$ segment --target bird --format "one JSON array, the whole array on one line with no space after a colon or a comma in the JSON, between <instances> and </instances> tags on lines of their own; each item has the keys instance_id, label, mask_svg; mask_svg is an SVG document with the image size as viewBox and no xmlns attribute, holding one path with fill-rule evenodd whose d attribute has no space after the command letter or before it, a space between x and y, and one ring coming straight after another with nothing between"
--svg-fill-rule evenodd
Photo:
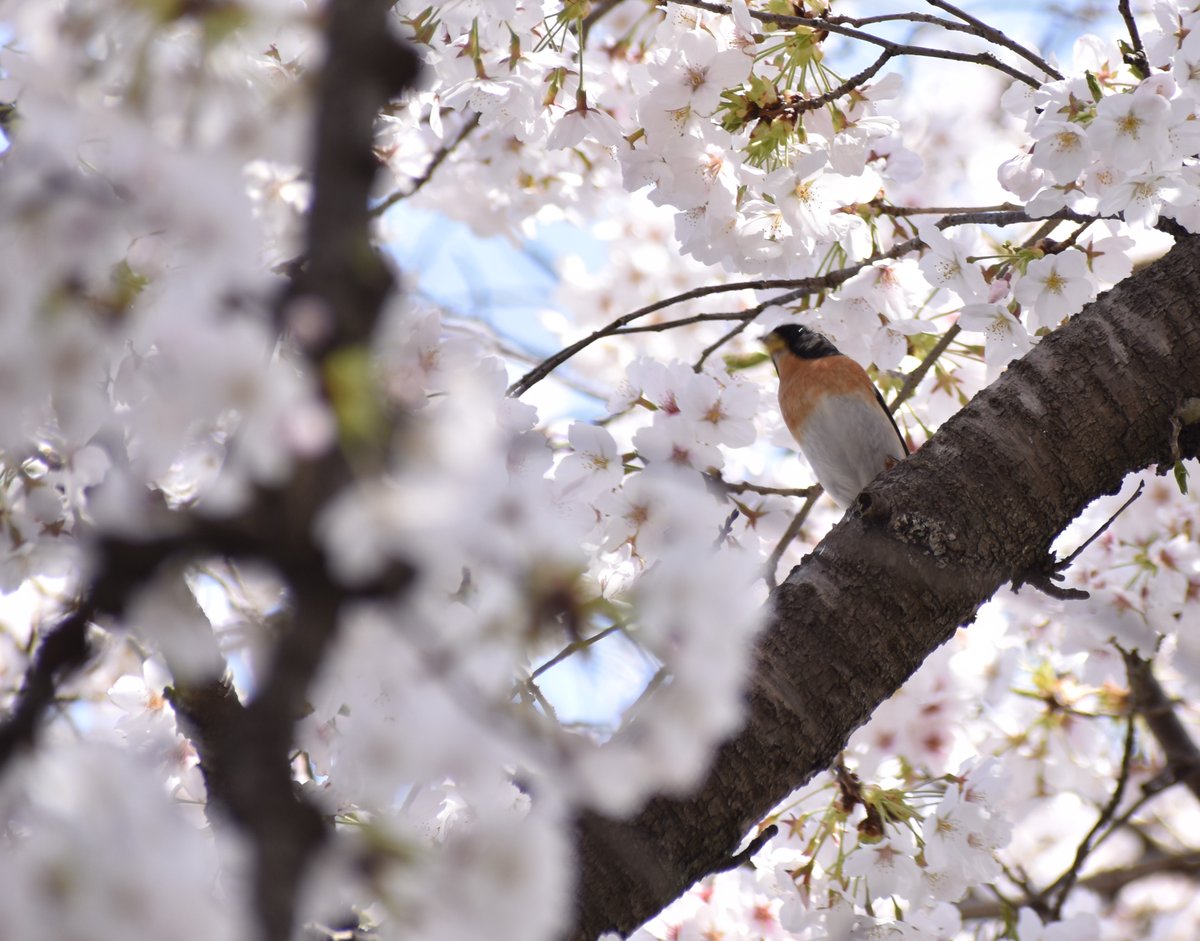
<instances>
[{"instance_id":1,"label":"bird","mask_svg":"<svg viewBox=\"0 0 1200 941\"><path fill-rule=\"evenodd\" d=\"M774 329L763 338L779 377L779 405L785 422L823 488L842 508L850 507L860 492L882 472L892 467L910 452L882 396L862 366L838 350L824 335L799 324L786 324Z\"/></svg>"}]
</instances>

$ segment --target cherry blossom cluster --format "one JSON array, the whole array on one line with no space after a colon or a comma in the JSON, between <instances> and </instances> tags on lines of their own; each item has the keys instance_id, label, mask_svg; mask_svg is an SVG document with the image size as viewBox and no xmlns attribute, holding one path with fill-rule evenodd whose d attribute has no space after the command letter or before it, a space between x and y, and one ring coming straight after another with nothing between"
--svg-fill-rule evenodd
<instances>
[{"instance_id":1,"label":"cherry blossom cluster","mask_svg":"<svg viewBox=\"0 0 1200 941\"><path fill-rule=\"evenodd\" d=\"M826 87L838 79L824 64L817 32L805 26L761 33L745 4L733 4L733 16L716 16L673 4L656 34L658 49L631 79L647 87L637 104L638 135L632 147L617 148L627 188L635 190L650 184L650 200L675 210L676 233L683 250L701 261L733 270L797 277L816 273L830 258L869 252L872 225L853 208L876 199L888 178L908 179L920 164L899 142L897 121L878 114L875 102L893 97L900 88L896 76L861 86L850 100L817 108L800 108L811 87Z\"/></svg>"},{"instance_id":2,"label":"cherry blossom cluster","mask_svg":"<svg viewBox=\"0 0 1200 941\"><path fill-rule=\"evenodd\" d=\"M1133 227L1152 227L1163 214L1192 231L1196 226L1197 184L1195 158L1200 149L1200 132L1194 124L1197 85L1193 73L1198 47L1188 38L1196 23L1197 14L1173 3L1156 3L1157 31L1148 37L1145 54L1149 72L1124 64L1120 49L1092 37L1077 44L1072 77L1042 85L1038 90L1014 89L1005 97L1005 107L1023 121L1035 145L1001 169L1004 184L1024 201L1032 214L1048 214L1065 207L1087 215L1118 216Z\"/></svg>"}]
</instances>

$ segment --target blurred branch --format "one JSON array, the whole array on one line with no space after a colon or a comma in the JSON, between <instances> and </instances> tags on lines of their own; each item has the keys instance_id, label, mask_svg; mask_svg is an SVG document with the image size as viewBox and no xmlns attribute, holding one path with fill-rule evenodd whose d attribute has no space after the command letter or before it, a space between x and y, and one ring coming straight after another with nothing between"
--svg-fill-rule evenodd
<instances>
[{"instance_id":1,"label":"blurred branch","mask_svg":"<svg viewBox=\"0 0 1200 941\"><path fill-rule=\"evenodd\" d=\"M1126 886L1145 878L1166 874L1179 874L1191 877L1200 877L1200 850L1168 855L1152 853L1135 863L1122 867L1098 872L1078 880L1077 886L1109 899ZM1026 897L1009 901L968 898L956 906L963 921L1002 918L1019 907L1032 905L1034 899Z\"/></svg>"},{"instance_id":2,"label":"blurred branch","mask_svg":"<svg viewBox=\"0 0 1200 941\"><path fill-rule=\"evenodd\" d=\"M544 673L577 652L588 649L594 644L615 633L623 630L625 626L622 622L613 625L585 638L574 641L567 645L556 654L532 671L526 683L531 683Z\"/></svg>"},{"instance_id":3,"label":"blurred branch","mask_svg":"<svg viewBox=\"0 0 1200 941\"><path fill-rule=\"evenodd\" d=\"M1163 751L1166 762L1164 774L1167 783L1183 783L1194 796L1200 799L1200 750L1180 720L1173 701L1169 698L1153 671L1151 661L1141 658L1136 651L1122 651L1130 686L1131 708L1144 719L1149 730Z\"/></svg>"},{"instance_id":4,"label":"blurred branch","mask_svg":"<svg viewBox=\"0 0 1200 941\"><path fill-rule=\"evenodd\" d=\"M881 214L894 217L903 217L926 214L948 214L1016 212L1024 212L1018 204L1006 203L989 206L973 207L909 207L885 205L878 200L870 204L878 209Z\"/></svg>"},{"instance_id":5,"label":"blurred branch","mask_svg":"<svg viewBox=\"0 0 1200 941\"><path fill-rule=\"evenodd\" d=\"M1131 713L1127 718L1120 769L1112 795L1101 811L1093 826L1078 846L1072 864L1042 895L1043 900L1058 893L1049 907L1049 914L1055 920L1059 920L1064 905L1071 890L1078 880L1081 871L1089 856L1102 837L1101 832L1113 819L1125 794L1129 779L1135 747L1135 716Z\"/></svg>"},{"instance_id":6,"label":"blurred branch","mask_svg":"<svg viewBox=\"0 0 1200 941\"><path fill-rule=\"evenodd\" d=\"M249 841L253 863L253 901L260 941L292 937L297 894L311 857L328 833L321 812L298 794L291 767L295 721L304 713L309 686L338 633L341 609L353 594L332 578L323 547L314 539L314 521L327 502L354 479L345 454L336 449L300 466L279 490L259 490L238 524L249 548L273 561L288 585L292 614L289 627L269 654L261 683L244 707L224 680L201 684L177 684L172 695L183 727L196 744L208 793L241 827ZM293 283L278 303L277 320L282 329L290 301L297 296L317 299L331 317L328 331L297 340L315 375L324 376L332 357L368 345L394 280L372 242L370 197L378 167L373 151L375 122L381 109L394 94L415 82L420 65L415 53L392 36L387 23L391 0L331 0L325 9L326 53L316 86L312 203L308 218L303 270L293 269ZM388 594L404 590L413 572L403 564L377 588Z\"/></svg>"},{"instance_id":7,"label":"blurred branch","mask_svg":"<svg viewBox=\"0 0 1200 941\"><path fill-rule=\"evenodd\" d=\"M11 711L0 726L0 771L4 770L21 750L32 747L36 740L42 718L49 707L57 700L59 687L87 662L92 653L87 634L89 624L99 616L119 616L134 593L155 574L163 563L177 556L187 545L187 540L169 536L158 540L126 541L112 539L102 540L93 548L97 569L80 602L58 624L43 634L22 683Z\"/></svg>"},{"instance_id":8,"label":"blurred branch","mask_svg":"<svg viewBox=\"0 0 1200 941\"><path fill-rule=\"evenodd\" d=\"M57 698L59 685L85 664L91 655L91 647L87 638L88 624L93 615L91 604L87 600L41 637L35 657L28 668L11 711L0 726L0 772L4 771L18 753L34 745L42 716Z\"/></svg>"}]
</instances>

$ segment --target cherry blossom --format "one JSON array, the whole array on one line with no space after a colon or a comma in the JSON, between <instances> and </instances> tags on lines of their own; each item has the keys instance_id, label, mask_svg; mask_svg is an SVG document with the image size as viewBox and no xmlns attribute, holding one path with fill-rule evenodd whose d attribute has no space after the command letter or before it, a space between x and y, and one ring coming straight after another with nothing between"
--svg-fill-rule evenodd
<instances>
[{"instance_id":1,"label":"cherry blossom","mask_svg":"<svg viewBox=\"0 0 1200 941\"><path fill-rule=\"evenodd\" d=\"M1031 339L1024 325L1004 306L997 304L968 304L960 312L958 323L963 330L985 333L985 361L990 368L1002 366L1028 351L1031 345Z\"/></svg>"},{"instance_id":2,"label":"cherry blossom","mask_svg":"<svg viewBox=\"0 0 1200 941\"><path fill-rule=\"evenodd\" d=\"M672 113L686 109L704 116L711 115L716 108L721 94L725 89L740 82L745 77L749 64L746 57L739 50L719 48L715 38L705 30L690 30L680 35L674 48L662 48L662 62L651 66L649 75L657 83L651 94L656 107Z\"/></svg>"},{"instance_id":3,"label":"cherry blossom","mask_svg":"<svg viewBox=\"0 0 1200 941\"><path fill-rule=\"evenodd\" d=\"M947 236L934 226L926 225L919 229L921 239L931 251L920 259L921 271L932 286L948 288L956 293L964 302L971 303L986 295L986 288L981 270L970 259L972 247L965 241L970 235Z\"/></svg>"},{"instance_id":4,"label":"cherry blossom","mask_svg":"<svg viewBox=\"0 0 1200 941\"><path fill-rule=\"evenodd\" d=\"M623 135L617 122L609 115L587 105L586 96L581 90L579 94L579 104L559 119L547 138L546 146L552 149L572 148L585 138L590 138L605 146L615 147L623 141Z\"/></svg>"},{"instance_id":5,"label":"cherry blossom","mask_svg":"<svg viewBox=\"0 0 1200 941\"><path fill-rule=\"evenodd\" d=\"M1166 156L1168 146L1167 125L1170 109L1168 101L1149 87L1143 86L1131 93L1106 96L1096 105L1096 117L1088 128L1088 140L1097 153L1102 153L1120 169L1130 170Z\"/></svg>"},{"instance_id":6,"label":"cherry blossom","mask_svg":"<svg viewBox=\"0 0 1200 941\"><path fill-rule=\"evenodd\" d=\"M1058 254L1045 256L1030 262L1024 276L1016 281L1013 291L1015 299L1029 311L1028 324L1033 333L1043 326L1055 327L1066 317L1079 311L1096 292L1088 270L1085 257L1078 251L1069 250Z\"/></svg>"}]
</instances>

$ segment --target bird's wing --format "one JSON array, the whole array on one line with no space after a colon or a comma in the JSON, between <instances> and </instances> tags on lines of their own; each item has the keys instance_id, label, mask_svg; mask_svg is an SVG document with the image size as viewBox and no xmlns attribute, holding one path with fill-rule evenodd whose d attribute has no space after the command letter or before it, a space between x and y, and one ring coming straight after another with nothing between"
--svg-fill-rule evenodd
<instances>
[{"instance_id":1,"label":"bird's wing","mask_svg":"<svg viewBox=\"0 0 1200 941\"><path fill-rule=\"evenodd\" d=\"M906 456L910 453L909 449L903 435L900 430L892 412L888 409L887 405L878 388L874 388L875 396L880 406L888 417L899 439Z\"/></svg>"}]
</instances>

